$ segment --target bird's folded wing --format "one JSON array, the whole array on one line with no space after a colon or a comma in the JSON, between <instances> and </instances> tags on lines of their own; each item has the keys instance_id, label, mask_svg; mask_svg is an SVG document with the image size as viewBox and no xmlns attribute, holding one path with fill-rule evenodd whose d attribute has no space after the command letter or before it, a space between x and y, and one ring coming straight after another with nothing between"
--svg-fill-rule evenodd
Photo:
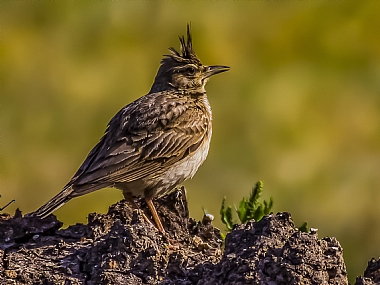
<instances>
[{"instance_id":1,"label":"bird's folded wing","mask_svg":"<svg viewBox=\"0 0 380 285\"><path fill-rule=\"evenodd\" d=\"M187 110L180 117L175 120L163 123L162 127L158 127L153 131L147 131L143 129L132 132L122 132L119 137L110 137L110 132L106 133L99 143L90 153L77 174L70 182L76 185L91 184L97 185L101 184L105 187L110 186L116 183L135 181L155 173L163 172L185 157L192 154L201 146L207 135L208 122L203 117L203 113L198 110Z\"/></svg>"}]
</instances>

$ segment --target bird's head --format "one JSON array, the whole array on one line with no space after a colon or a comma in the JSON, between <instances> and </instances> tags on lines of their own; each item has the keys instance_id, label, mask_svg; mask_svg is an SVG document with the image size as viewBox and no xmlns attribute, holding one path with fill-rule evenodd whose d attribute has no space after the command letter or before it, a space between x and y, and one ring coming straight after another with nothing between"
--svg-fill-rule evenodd
<instances>
[{"instance_id":1,"label":"bird's head","mask_svg":"<svg viewBox=\"0 0 380 285\"><path fill-rule=\"evenodd\" d=\"M179 37L181 45L181 54L173 48L169 48L170 52L170 55L165 55L161 62L161 64L150 92L151 93L169 90L174 90L194 94L198 93L201 94L205 93L205 86L210 76L229 70L229 66L206 66L201 63L194 51L192 45L192 39L189 25L187 25L187 41L183 35Z\"/></svg>"}]
</instances>

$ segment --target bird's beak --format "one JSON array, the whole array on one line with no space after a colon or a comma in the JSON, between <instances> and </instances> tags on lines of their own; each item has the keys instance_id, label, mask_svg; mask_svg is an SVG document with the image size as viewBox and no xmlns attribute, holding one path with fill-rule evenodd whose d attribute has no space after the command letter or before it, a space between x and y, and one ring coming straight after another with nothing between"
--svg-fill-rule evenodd
<instances>
[{"instance_id":1,"label":"bird's beak","mask_svg":"<svg viewBox=\"0 0 380 285\"><path fill-rule=\"evenodd\" d=\"M227 66L206 66L206 70L204 74L204 78L207 78L213 75L227 71L231 68Z\"/></svg>"}]
</instances>

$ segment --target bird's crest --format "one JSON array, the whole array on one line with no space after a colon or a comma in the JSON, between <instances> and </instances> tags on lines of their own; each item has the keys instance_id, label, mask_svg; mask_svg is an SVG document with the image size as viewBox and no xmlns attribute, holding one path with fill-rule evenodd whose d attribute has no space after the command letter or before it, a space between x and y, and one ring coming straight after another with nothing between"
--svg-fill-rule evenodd
<instances>
[{"instance_id":1,"label":"bird's crest","mask_svg":"<svg viewBox=\"0 0 380 285\"><path fill-rule=\"evenodd\" d=\"M165 57L162 62L163 63L168 59L170 58L178 62L183 63L192 63L196 62L200 64L200 62L195 53L193 49L192 42L192 38L190 30L190 26L191 25L187 24L187 39L186 41L185 36L179 36L179 38L181 45L181 53L180 53L174 48L173 47L169 48L169 49L171 53L170 55L165 55Z\"/></svg>"},{"instance_id":2,"label":"bird's crest","mask_svg":"<svg viewBox=\"0 0 380 285\"><path fill-rule=\"evenodd\" d=\"M179 36L181 47L180 52L173 48L174 47L169 48L170 54L164 56L162 60L158 71L153 84L151 88L150 93L154 92L158 92L169 89L173 88L172 77L175 71L180 71L181 67L185 66L189 64L193 64L198 66L202 66L201 62L197 57L193 49L191 32L190 31L190 26L188 23L187 28L187 38L184 36Z\"/></svg>"}]
</instances>

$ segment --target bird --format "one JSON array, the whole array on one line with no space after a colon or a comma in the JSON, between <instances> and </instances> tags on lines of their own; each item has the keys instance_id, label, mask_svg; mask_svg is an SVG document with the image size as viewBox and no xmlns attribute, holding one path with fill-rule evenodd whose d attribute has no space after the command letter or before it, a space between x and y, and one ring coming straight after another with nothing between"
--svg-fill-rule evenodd
<instances>
[{"instance_id":1,"label":"bird","mask_svg":"<svg viewBox=\"0 0 380 285\"><path fill-rule=\"evenodd\" d=\"M170 53L163 56L152 86L149 93L126 105L110 120L102 137L89 153L85 160L71 179L58 194L30 215L45 218L73 198L87 194L103 188L115 188L121 190L125 199L135 208L139 208L134 201L134 197L144 197L157 228L162 233L166 233L152 201L156 197L160 197L168 193L179 184L195 175L199 167L205 160L208 154L212 132L212 111L206 94L205 85L211 76L227 71L231 68L223 65L203 65L193 50L191 30L188 23L187 28L187 38L179 35L180 45L180 52L173 48L169 48ZM153 225L151 220L143 214L144 219Z\"/></svg>"}]
</instances>

